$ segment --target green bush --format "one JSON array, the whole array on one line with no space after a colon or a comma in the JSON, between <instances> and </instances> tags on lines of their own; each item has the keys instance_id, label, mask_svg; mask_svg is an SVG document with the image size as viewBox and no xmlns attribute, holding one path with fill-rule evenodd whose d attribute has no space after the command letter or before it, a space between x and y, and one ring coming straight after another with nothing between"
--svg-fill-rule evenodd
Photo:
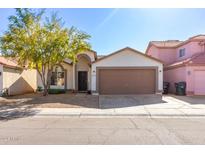
<instances>
[{"instance_id":1,"label":"green bush","mask_svg":"<svg viewBox=\"0 0 205 154\"><path fill-rule=\"evenodd\" d=\"M63 89L49 89L48 92L50 94L61 94L67 92Z\"/></svg>"},{"instance_id":2,"label":"green bush","mask_svg":"<svg viewBox=\"0 0 205 154\"><path fill-rule=\"evenodd\" d=\"M43 91L43 90L41 86L38 86L37 88L37 92L38 90L39 92Z\"/></svg>"}]
</instances>

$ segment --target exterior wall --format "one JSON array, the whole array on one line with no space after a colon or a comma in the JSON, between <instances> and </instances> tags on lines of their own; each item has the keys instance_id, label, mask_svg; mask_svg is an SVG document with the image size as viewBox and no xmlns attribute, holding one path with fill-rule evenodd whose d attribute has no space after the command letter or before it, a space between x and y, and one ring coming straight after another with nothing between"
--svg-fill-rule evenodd
<instances>
[{"instance_id":1,"label":"exterior wall","mask_svg":"<svg viewBox=\"0 0 205 154\"><path fill-rule=\"evenodd\" d=\"M65 63L63 63L61 64L66 71L67 72L66 77L66 89L69 90L77 90L77 81L78 83L77 76L77 71L88 71L88 90L92 89L91 88L91 68L88 64L88 61L87 62L85 58L81 58L83 59L78 59L78 62L75 64L70 65ZM88 51L81 53L87 55L90 59L91 62L89 62L90 63L94 61L95 61L95 57L94 52ZM37 72L37 86L39 86L43 88L43 85L39 74ZM52 88L58 88L57 86L53 86Z\"/></svg>"},{"instance_id":2,"label":"exterior wall","mask_svg":"<svg viewBox=\"0 0 205 154\"><path fill-rule=\"evenodd\" d=\"M152 45L149 49L147 53L147 55L154 57L158 59L160 59L159 54L159 49Z\"/></svg>"},{"instance_id":3,"label":"exterior wall","mask_svg":"<svg viewBox=\"0 0 205 154\"><path fill-rule=\"evenodd\" d=\"M199 42L190 42L186 44L177 48L176 51L176 61L179 61L190 57L195 54L199 52L202 52L203 50L202 46L199 45ZM179 57L179 50L185 48L185 56L181 57Z\"/></svg>"},{"instance_id":4,"label":"exterior wall","mask_svg":"<svg viewBox=\"0 0 205 154\"><path fill-rule=\"evenodd\" d=\"M99 67L158 67L158 90L161 91L162 91L163 85L163 66L161 63L143 56L134 52L135 51L129 51L131 50L127 49L123 51L122 51L107 58L92 64L92 71L91 75L92 75L91 85L91 89L92 91L96 91L96 68Z\"/></svg>"},{"instance_id":5,"label":"exterior wall","mask_svg":"<svg viewBox=\"0 0 205 154\"><path fill-rule=\"evenodd\" d=\"M148 55L152 56L153 57L157 58L161 60L166 64L170 64L175 62L183 60L190 57L195 54L200 52L204 51L203 47L199 45L199 42L190 42L177 48L156 48L155 46L151 46L148 51ZM185 56L181 57L179 57L179 50L185 48Z\"/></svg>"},{"instance_id":6,"label":"exterior wall","mask_svg":"<svg viewBox=\"0 0 205 154\"><path fill-rule=\"evenodd\" d=\"M37 71L34 69L27 69L29 70L24 70L21 75L29 84L36 92L37 86L37 80L36 75L37 77Z\"/></svg>"},{"instance_id":7,"label":"exterior wall","mask_svg":"<svg viewBox=\"0 0 205 154\"><path fill-rule=\"evenodd\" d=\"M63 63L61 64L66 71L67 75L66 73L66 80L65 78L66 84L66 89L71 90L69 89L73 89L73 65L65 64L67 63ZM37 73L37 86L44 88L43 87L43 86L40 75ZM61 89L61 87L53 86L50 87L55 89L55 88L59 89L57 88Z\"/></svg>"},{"instance_id":8,"label":"exterior wall","mask_svg":"<svg viewBox=\"0 0 205 154\"><path fill-rule=\"evenodd\" d=\"M170 49L159 49L159 59L163 61L165 64L166 66L166 64L170 64L176 61L175 54L176 56L176 50L172 48Z\"/></svg>"},{"instance_id":9,"label":"exterior wall","mask_svg":"<svg viewBox=\"0 0 205 154\"><path fill-rule=\"evenodd\" d=\"M195 85L194 84L195 80L194 82L195 76L195 71L200 71L198 70L202 71L201 70L205 71L205 66L187 66L187 72L186 73L188 86L187 84L187 93L191 95L195 93L194 92L195 86L194 88ZM204 84L203 82L202 84Z\"/></svg>"},{"instance_id":10,"label":"exterior wall","mask_svg":"<svg viewBox=\"0 0 205 154\"><path fill-rule=\"evenodd\" d=\"M36 71L34 70L22 70L7 68L4 67L3 70L3 90L4 88L8 89L9 95L14 95L26 93L30 92L34 92L35 91L37 86L36 83Z\"/></svg>"},{"instance_id":11,"label":"exterior wall","mask_svg":"<svg viewBox=\"0 0 205 154\"><path fill-rule=\"evenodd\" d=\"M185 81L186 83L186 67L181 67L177 68L168 70L164 70L164 80L165 82L169 82L170 83L170 87L169 90L171 93L175 93L175 83L178 82Z\"/></svg>"},{"instance_id":12,"label":"exterior wall","mask_svg":"<svg viewBox=\"0 0 205 154\"><path fill-rule=\"evenodd\" d=\"M94 52L90 51L86 51L81 54L85 54L90 58L91 62L94 62L95 61L95 57Z\"/></svg>"},{"instance_id":13,"label":"exterior wall","mask_svg":"<svg viewBox=\"0 0 205 154\"><path fill-rule=\"evenodd\" d=\"M0 78L0 95L1 95L3 88L3 65L0 64L0 73L1 71Z\"/></svg>"},{"instance_id":14,"label":"exterior wall","mask_svg":"<svg viewBox=\"0 0 205 154\"><path fill-rule=\"evenodd\" d=\"M69 65L64 63L64 64L61 65L65 68L63 69L66 69L67 74L66 75L66 85L68 90L73 89L73 65Z\"/></svg>"},{"instance_id":15,"label":"exterior wall","mask_svg":"<svg viewBox=\"0 0 205 154\"><path fill-rule=\"evenodd\" d=\"M158 59L162 60L165 64L165 65L167 64L174 63L172 62L176 61L176 50L172 48L158 48L154 46L153 46L151 47L150 47L148 51L148 55L149 55Z\"/></svg>"}]
</instances>

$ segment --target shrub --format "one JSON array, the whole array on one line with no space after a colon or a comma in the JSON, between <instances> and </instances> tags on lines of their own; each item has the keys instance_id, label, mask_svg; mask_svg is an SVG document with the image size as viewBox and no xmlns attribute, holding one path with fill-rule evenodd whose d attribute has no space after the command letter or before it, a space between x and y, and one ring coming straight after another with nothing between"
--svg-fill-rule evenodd
<instances>
[{"instance_id":1,"label":"shrub","mask_svg":"<svg viewBox=\"0 0 205 154\"><path fill-rule=\"evenodd\" d=\"M41 86L38 86L37 89L37 91L41 92L43 90Z\"/></svg>"},{"instance_id":2,"label":"shrub","mask_svg":"<svg viewBox=\"0 0 205 154\"><path fill-rule=\"evenodd\" d=\"M65 89L49 89L48 92L50 94L61 94L66 92Z\"/></svg>"}]
</instances>

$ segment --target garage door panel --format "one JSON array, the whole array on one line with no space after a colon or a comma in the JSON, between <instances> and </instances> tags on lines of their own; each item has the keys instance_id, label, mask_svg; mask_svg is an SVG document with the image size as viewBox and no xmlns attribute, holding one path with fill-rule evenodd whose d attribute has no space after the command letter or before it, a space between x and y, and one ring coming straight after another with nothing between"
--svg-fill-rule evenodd
<instances>
[{"instance_id":1,"label":"garage door panel","mask_svg":"<svg viewBox=\"0 0 205 154\"><path fill-rule=\"evenodd\" d=\"M155 93L156 77L156 70L154 69L100 69L98 74L99 78L99 93L102 94L150 94Z\"/></svg>"}]
</instances>

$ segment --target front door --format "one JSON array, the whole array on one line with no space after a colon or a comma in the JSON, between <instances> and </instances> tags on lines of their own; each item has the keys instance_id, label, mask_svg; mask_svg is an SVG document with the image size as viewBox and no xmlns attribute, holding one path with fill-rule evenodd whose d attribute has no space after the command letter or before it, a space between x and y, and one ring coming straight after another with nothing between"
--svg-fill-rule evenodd
<instances>
[{"instance_id":1,"label":"front door","mask_svg":"<svg viewBox=\"0 0 205 154\"><path fill-rule=\"evenodd\" d=\"M87 72L85 71L79 71L78 74L78 90L81 91L87 91Z\"/></svg>"}]
</instances>

